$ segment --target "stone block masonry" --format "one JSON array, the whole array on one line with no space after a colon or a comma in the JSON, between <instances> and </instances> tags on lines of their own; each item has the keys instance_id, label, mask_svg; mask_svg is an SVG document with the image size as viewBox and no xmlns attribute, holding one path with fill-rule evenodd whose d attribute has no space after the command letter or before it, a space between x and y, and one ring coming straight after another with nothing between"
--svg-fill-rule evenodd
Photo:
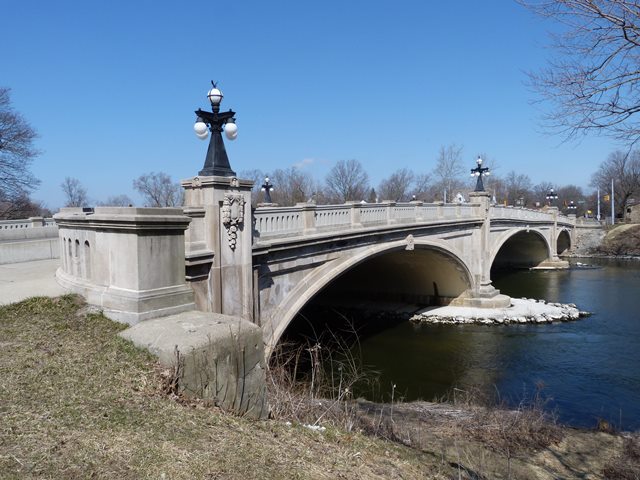
<instances>
[{"instance_id":1,"label":"stone block masonry","mask_svg":"<svg viewBox=\"0 0 640 480\"><path fill-rule=\"evenodd\" d=\"M61 266L56 273L58 282L72 292L81 294L89 303L98 306L111 318L128 324L190 310L195 308L192 289L185 282L185 255L184 232L191 220L182 214L182 209L173 208L99 207L93 212L84 212L80 209L64 209L54 217L59 228Z\"/></svg>"},{"instance_id":2,"label":"stone block masonry","mask_svg":"<svg viewBox=\"0 0 640 480\"><path fill-rule=\"evenodd\" d=\"M268 411L266 397L265 368L265 356L261 329L254 324L236 317L213 313L191 311L159 319L142 322L122 332L121 336L156 355L161 364L172 369L177 385L178 393L205 399L226 410L242 416L259 419L267 418Z\"/></svg>"}]
</instances>

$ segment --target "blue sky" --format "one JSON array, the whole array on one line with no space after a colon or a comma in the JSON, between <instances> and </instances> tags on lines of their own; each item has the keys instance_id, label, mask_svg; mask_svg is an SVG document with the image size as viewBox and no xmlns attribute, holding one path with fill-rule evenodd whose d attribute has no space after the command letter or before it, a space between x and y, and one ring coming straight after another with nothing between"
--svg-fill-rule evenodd
<instances>
[{"instance_id":1,"label":"blue sky","mask_svg":"<svg viewBox=\"0 0 640 480\"><path fill-rule=\"evenodd\" d=\"M177 180L192 177L202 168L207 146L193 134L194 110L208 107L206 96L210 79L217 80L225 97L221 108L237 111L238 140L226 143L231 165L237 171L256 168L268 171L300 164L321 179L338 160L356 158L364 164L374 185L398 168L407 167L419 172L432 171L440 145L461 144L470 169L478 152L486 153L498 163L502 176L511 170L529 175L534 183L543 181L587 187L592 173L617 145L606 137L585 137L578 143L562 143L562 139L540 133L541 105L531 105L534 95L527 89L525 72L542 67L549 53L547 32L554 27L510 0L466 1L292 1L182 2L156 1L28 1L0 0L2 15L0 85L11 87L13 104L39 132L37 147L44 153L34 161L33 172L43 182L33 196L55 209L64 203L60 185L66 175L80 179L94 202L123 193L139 201L132 188L132 179L151 171L164 171Z\"/></svg>"}]
</instances>

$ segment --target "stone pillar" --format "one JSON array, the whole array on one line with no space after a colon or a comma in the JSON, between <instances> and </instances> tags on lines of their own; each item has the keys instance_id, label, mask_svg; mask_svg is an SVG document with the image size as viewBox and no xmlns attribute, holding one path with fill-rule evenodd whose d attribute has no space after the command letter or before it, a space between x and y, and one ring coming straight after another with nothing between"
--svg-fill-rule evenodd
<instances>
[{"instance_id":1,"label":"stone pillar","mask_svg":"<svg viewBox=\"0 0 640 480\"><path fill-rule=\"evenodd\" d=\"M510 305L510 297L502 294L492 285L490 275L491 264L490 251L490 193L484 192L470 192L470 202L479 205L480 210L483 220L480 230L474 239L472 273L474 277L474 284L461 303L465 306L491 308L505 307Z\"/></svg>"},{"instance_id":2,"label":"stone pillar","mask_svg":"<svg viewBox=\"0 0 640 480\"><path fill-rule=\"evenodd\" d=\"M577 227L578 219L577 219L574 214L572 229L571 227L570 237L571 243L570 251L572 252L575 250L577 243Z\"/></svg>"},{"instance_id":3,"label":"stone pillar","mask_svg":"<svg viewBox=\"0 0 640 480\"><path fill-rule=\"evenodd\" d=\"M385 200L381 202L385 206L386 210L386 218L387 224L391 224L396 223L395 215L394 214L394 210L396 205L396 201L387 200Z\"/></svg>"},{"instance_id":4,"label":"stone pillar","mask_svg":"<svg viewBox=\"0 0 640 480\"><path fill-rule=\"evenodd\" d=\"M414 205L415 211L415 222L419 222L424 220L423 216L422 211L423 202L418 200L413 200L409 202L413 205Z\"/></svg>"},{"instance_id":5,"label":"stone pillar","mask_svg":"<svg viewBox=\"0 0 640 480\"><path fill-rule=\"evenodd\" d=\"M101 307L106 315L116 320L131 324L144 320L171 315L194 309L193 293L185 281L184 256L184 232L191 220L176 208L96 207L95 212L84 212L80 209L64 209L53 217L59 228L59 238L66 240L61 252L63 256L62 267L57 270L56 278L62 286L85 297L87 302Z\"/></svg>"},{"instance_id":6,"label":"stone pillar","mask_svg":"<svg viewBox=\"0 0 640 480\"><path fill-rule=\"evenodd\" d=\"M191 178L181 182L185 192L185 213L192 211L203 212L200 230L194 221L193 232L188 232L189 241L186 250L187 276L195 293L197 308L201 310L237 316L253 322L252 230L251 197L252 181L238 179L234 177L205 176Z\"/></svg>"},{"instance_id":7,"label":"stone pillar","mask_svg":"<svg viewBox=\"0 0 640 480\"><path fill-rule=\"evenodd\" d=\"M29 226L34 227L42 227L45 225L44 218L42 217L29 217L28 220L29 221L31 225Z\"/></svg>"},{"instance_id":8,"label":"stone pillar","mask_svg":"<svg viewBox=\"0 0 640 480\"><path fill-rule=\"evenodd\" d=\"M553 205L546 208L547 213L551 214L553 218L553 224L549 232L550 237L549 240L550 251L549 258L533 268L546 270L551 269L565 269L569 268L569 262L562 260L558 257L557 247L558 229L557 224L559 209Z\"/></svg>"},{"instance_id":9,"label":"stone pillar","mask_svg":"<svg viewBox=\"0 0 640 480\"><path fill-rule=\"evenodd\" d=\"M356 201L348 201L347 204L350 205L350 209L351 227L353 228L362 227L361 220L361 203Z\"/></svg>"},{"instance_id":10,"label":"stone pillar","mask_svg":"<svg viewBox=\"0 0 640 480\"><path fill-rule=\"evenodd\" d=\"M316 232L315 216L316 206L314 203L303 202L305 203L298 203L295 207L300 207L302 211L303 223L303 230L304 234L311 234Z\"/></svg>"}]
</instances>

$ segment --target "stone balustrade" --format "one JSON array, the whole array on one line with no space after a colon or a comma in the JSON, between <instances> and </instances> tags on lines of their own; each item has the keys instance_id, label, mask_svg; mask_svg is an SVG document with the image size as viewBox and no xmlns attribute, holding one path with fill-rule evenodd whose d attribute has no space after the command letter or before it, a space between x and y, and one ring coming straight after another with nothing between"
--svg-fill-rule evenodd
<instances>
[{"instance_id":1,"label":"stone balustrade","mask_svg":"<svg viewBox=\"0 0 640 480\"><path fill-rule=\"evenodd\" d=\"M557 209L543 210L509 206L495 205L491 207L490 214L490 218L496 220L501 219L531 221L550 221L556 214L558 222L573 225L575 222L575 218L559 213Z\"/></svg>"},{"instance_id":2,"label":"stone balustrade","mask_svg":"<svg viewBox=\"0 0 640 480\"><path fill-rule=\"evenodd\" d=\"M0 221L0 264L7 264L58 258L59 254L58 239L58 230L52 218L31 217L27 219L7 220Z\"/></svg>"},{"instance_id":3,"label":"stone balustrade","mask_svg":"<svg viewBox=\"0 0 640 480\"><path fill-rule=\"evenodd\" d=\"M34 217L30 217L26 219L4 220L0 220L0 232L2 231L19 229L49 226L55 226L55 222L52 218Z\"/></svg>"},{"instance_id":4,"label":"stone balustrade","mask_svg":"<svg viewBox=\"0 0 640 480\"><path fill-rule=\"evenodd\" d=\"M358 228L369 228L386 225L443 221L450 220L480 218L479 204L447 204L437 203L429 204L417 201L406 203L387 202L373 204L363 203L348 203L341 205L317 205L304 203L291 207L260 207L254 210L254 238L257 242L263 239L290 236L297 236L309 233L335 231Z\"/></svg>"},{"instance_id":5,"label":"stone balustrade","mask_svg":"<svg viewBox=\"0 0 640 480\"><path fill-rule=\"evenodd\" d=\"M338 231L347 229L368 228L377 226L406 223L423 223L481 218L480 205L471 203L460 204L424 203L419 201L406 203L386 202L372 204L364 203L348 203L341 205L317 205L304 203L291 207L260 207L254 210L254 241L289 236L293 237L316 232ZM548 222L553 220L555 214L559 223L574 224L573 220L567 216L555 212L507 206L492 206L490 210L490 218L496 220L510 220Z\"/></svg>"}]
</instances>

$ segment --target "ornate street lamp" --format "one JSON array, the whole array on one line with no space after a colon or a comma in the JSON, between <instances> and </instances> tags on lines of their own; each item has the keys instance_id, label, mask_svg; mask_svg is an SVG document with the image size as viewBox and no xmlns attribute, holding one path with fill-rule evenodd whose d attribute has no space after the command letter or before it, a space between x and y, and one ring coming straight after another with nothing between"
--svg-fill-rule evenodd
<instances>
[{"instance_id":1,"label":"ornate street lamp","mask_svg":"<svg viewBox=\"0 0 640 480\"><path fill-rule=\"evenodd\" d=\"M224 130L226 137L230 140L235 140L237 137L237 127L235 123L235 113L231 110L224 112L220 112L220 105L223 98L222 92L218 89L216 83L211 82L212 88L207 95L212 107L212 113L199 109L195 111L197 118L194 127L195 132L199 139L205 140L208 136L210 130L211 137L203 169L199 173L200 176L236 176L235 172L231 169L221 133Z\"/></svg>"},{"instance_id":2,"label":"ornate street lamp","mask_svg":"<svg viewBox=\"0 0 640 480\"><path fill-rule=\"evenodd\" d=\"M274 189L273 184L271 184L268 176L266 176L263 184L260 189L264 192L265 196L265 202L263 203L267 203L269 204L273 203L271 197L270 192Z\"/></svg>"},{"instance_id":3,"label":"ornate street lamp","mask_svg":"<svg viewBox=\"0 0 640 480\"><path fill-rule=\"evenodd\" d=\"M558 196L554 191L554 190L552 187L546 196L549 206L552 206L554 201L557 200Z\"/></svg>"},{"instance_id":4,"label":"ornate street lamp","mask_svg":"<svg viewBox=\"0 0 640 480\"><path fill-rule=\"evenodd\" d=\"M474 191L479 192L485 191L483 186L482 177L490 175L488 167L482 167L482 160L479 155L476 161L477 165L476 168L471 169L471 177L477 177L477 181L476 186Z\"/></svg>"},{"instance_id":5,"label":"ornate street lamp","mask_svg":"<svg viewBox=\"0 0 640 480\"><path fill-rule=\"evenodd\" d=\"M570 201L568 206L567 207L570 213L575 213L575 212L577 208L577 204L576 206L573 200L571 201Z\"/></svg>"}]
</instances>

